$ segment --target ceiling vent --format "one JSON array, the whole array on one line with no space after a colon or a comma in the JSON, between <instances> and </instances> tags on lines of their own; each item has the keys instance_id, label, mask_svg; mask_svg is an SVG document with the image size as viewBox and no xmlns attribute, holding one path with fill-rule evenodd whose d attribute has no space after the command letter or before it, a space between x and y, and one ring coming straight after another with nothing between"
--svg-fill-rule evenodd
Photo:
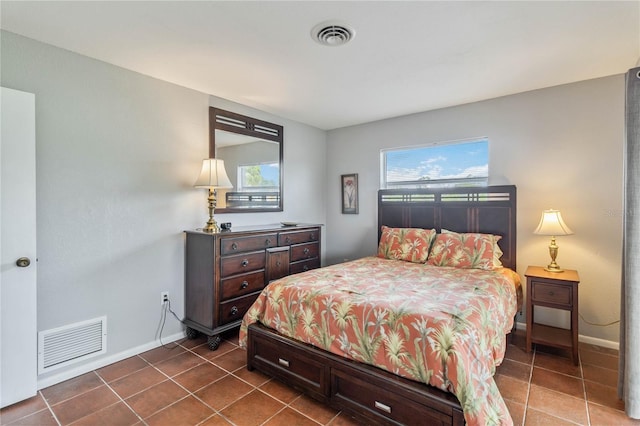
<instances>
[{"instance_id":1,"label":"ceiling vent","mask_svg":"<svg viewBox=\"0 0 640 426\"><path fill-rule=\"evenodd\" d=\"M341 46L347 43L355 37L355 30L346 24L333 21L327 21L319 24L314 27L311 32L312 38L321 45L332 46Z\"/></svg>"}]
</instances>

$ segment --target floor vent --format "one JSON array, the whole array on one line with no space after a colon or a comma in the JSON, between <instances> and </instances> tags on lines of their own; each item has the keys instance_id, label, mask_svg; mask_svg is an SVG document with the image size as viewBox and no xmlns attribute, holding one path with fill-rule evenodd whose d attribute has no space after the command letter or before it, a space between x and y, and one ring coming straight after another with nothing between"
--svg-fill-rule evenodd
<instances>
[{"instance_id":1,"label":"floor vent","mask_svg":"<svg viewBox=\"0 0 640 426\"><path fill-rule=\"evenodd\" d=\"M106 316L80 322L49 330L38 332L38 365L39 375L86 359L106 352L106 341L107 331Z\"/></svg>"}]
</instances>

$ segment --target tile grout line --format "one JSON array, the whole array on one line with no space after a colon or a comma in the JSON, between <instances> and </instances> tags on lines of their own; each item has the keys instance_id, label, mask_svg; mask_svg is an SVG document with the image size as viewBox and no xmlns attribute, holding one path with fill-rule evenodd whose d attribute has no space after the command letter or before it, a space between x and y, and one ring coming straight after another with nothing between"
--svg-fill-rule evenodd
<instances>
[{"instance_id":1,"label":"tile grout line","mask_svg":"<svg viewBox=\"0 0 640 426\"><path fill-rule=\"evenodd\" d=\"M45 403L47 408L51 414L58 425L59 426L61 426L61 423L55 413L51 407L51 406L42 393L40 389L38 392L38 393L42 399Z\"/></svg>"},{"instance_id":2,"label":"tile grout line","mask_svg":"<svg viewBox=\"0 0 640 426\"><path fill-rule=\"evenodd\" d=\"M531 360L529 375L529 378L527 384L527 395L525 400L523 417L522 422L522 426L526 425L526 420L529 403L529 399L531 390L531 385L533 373L533 371L537 349L534 348Z\"/></svg>"},{"instance_id":3,"label":"tile grout line","mask_svg":"<svg viewBox=\"0 0 640 426\"><path fill-rule=\"evenodd\" d=\"M580 352L578 349L578 357L581 377L581 381L583 390L583 395L585 403L586 416L587 422L587 426L591 426L590 412L589 408L589 404L586 390L586 386L584 373L582 361L582 357Z\"/></svg>"}]
</instances>

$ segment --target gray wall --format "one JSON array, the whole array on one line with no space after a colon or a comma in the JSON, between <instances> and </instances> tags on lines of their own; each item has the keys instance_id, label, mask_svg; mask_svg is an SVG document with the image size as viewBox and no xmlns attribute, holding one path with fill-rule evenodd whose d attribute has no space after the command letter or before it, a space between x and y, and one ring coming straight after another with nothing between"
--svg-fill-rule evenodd
<instances>
[{"instance_id":1,"label":"gray wall","mask_svg":"<svg viewBox=\"0 0 640 426\"><path fill-rule=\"evenodd\" d=\"M161 315L160 292L169 290L172 306L178 315L183 316L184 290L183 230L201 227L207 220L206 191L192 188L203 158L208 156L208 106L213 105L283 125L285 130L285 212L268 214L221 215L219 219L239 224L263 224L289 220L324 223L324 184L325 178L326 132L257 111L201 93L151 78L10 33L1 32L1 85L36 94L38 293L38 330L45 330L104 315L108 317L108 353L101 358L110 361L158 345L156 335ZM39 377L40 386L50 384L101 362L95 360ZM169 315L162 336L171 336L183 332L180 324ZM313 157L311 164L298 164Z\"/></svg>"},{"instance_id":2,"label":"gray wall","mask_svg":"<svg viewBox=\"0 0 640 426\"><path fill-rule=\"evenodd\" d=\"M563 217L575 235L558 238L560 267L578 270L581 278L579 289L580 312L589 322L604 323L619 319L622 223L622 162L624 111L624 76L620 75L499 98L491 100L334 130L328 133L327 175L328 179L327 196L328 264L373 253L376 249L376 197L380 179L380 149L486 136L489 138L490 184L515 184L518 189L518 271L522 277L528 265L545 265L549 263L548 247L550 238L531 234L539 222L542 210L552 208L561 210ZM345 173L359 173L360 215L341 215L339 176ZM580 320L579 334L618 342L618 325L603 327L592 326ZM563 312L541 310L540 320L553 325L568 325L568 316Z\"/></svg>"},{"instance_id":3,"label":"gray wall","mask_svg":"<svg viewBox=\"0 0 640 426\"><path fill-rule=\"evenodd\" d=\"M298 221L326 223L322 243L328 264L376 252L376 194L379 184L379 149L482 136L490 137L490 183L518 185L518 270L522 275L528 264L548 264L548 238L532 235L543 208L559 208L575 235L558 239L560 266L580 271L580 311L589 321L605 323L619 318L624 81L620 75L326 132L218 98L154 79L3 31L1 49L1 85L36 94L37 136L38 328L44 330L107 314L109 323L108 354L101 358L104 363L157 345L156 333L160 318L160 291L169 291L174 309L183 316L183 230L202 226L206 220L206 191L191 187L208 152L208 106L214 106L284 125L284 212L216 215L218 220L240 225ZM340 174L359 172L360 215L340 214ZM580 321L580 334L617 342L618 327L594 327ZM39 379L45 385L94 365L88 363ZM183 331L178 323L169 317L163 336L175 335ZM567 318L543 311L548 323L565 323Z\"/></svg>"}]
</instances>

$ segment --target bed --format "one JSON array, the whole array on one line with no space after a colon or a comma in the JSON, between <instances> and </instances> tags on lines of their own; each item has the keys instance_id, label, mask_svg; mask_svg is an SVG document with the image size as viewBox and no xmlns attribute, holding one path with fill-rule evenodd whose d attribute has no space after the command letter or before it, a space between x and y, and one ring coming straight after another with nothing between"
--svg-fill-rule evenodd
<instances>
[{"instance_id":1,"label":"bed","mask_svg":"<svg viewBox=\"0 0 640 426\"><path fill-rule=\"evenodd\" d=\"M512 424L511 417L492 377L505 354L506 339L522 301L515 261L516 190L514 186L438 190L380 190L378 196L379 249L377 255L292 276L271 283L245 315L240 332L240 344L247 348L247 367L276 377L316 399L359 418L366 423L405 424ZM473 247L471 255L461 258L450 250L457 245Z\"/></svg>"}]
</instances>

